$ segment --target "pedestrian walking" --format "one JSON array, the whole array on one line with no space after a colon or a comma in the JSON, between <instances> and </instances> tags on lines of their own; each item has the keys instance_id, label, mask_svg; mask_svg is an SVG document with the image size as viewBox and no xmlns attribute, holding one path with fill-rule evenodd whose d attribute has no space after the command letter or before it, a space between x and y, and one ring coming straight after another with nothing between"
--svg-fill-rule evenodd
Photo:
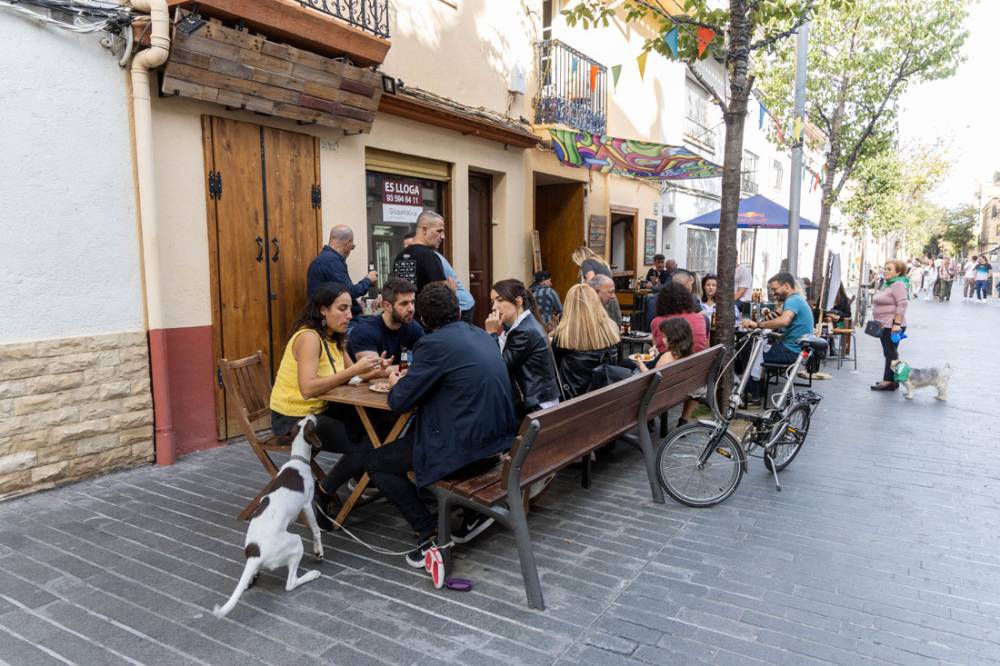
<instances>
[{"instance_id":1,"label":"pedestrian walking","mask_svg":"<svg viewBox=\"0 0 1000 666\"><path fill-rule=\"evenodd\" d=\"M986 302L989 293L990 283L992 276L992 266L987 260L985 255L980 255L975 268L976 298L977 302Z\"/></svg>"},{"instance_id":2,"label":"pedestrian walking","mask_svg":"<svg viewBox=\"0 0 1000 666\"><path fill-rule=\"evenodd\" d=\"M963 268L963 301L972 301L975 293L975 270L977 262L976 256L970 256L966 261Z\"/></svg>"},{"instance_id":3,"label":"pedestrian walking","mask_svg":"<svg viewBox=\"0 0 1000 666\"><path fill-rule=\"evenodd\" d=\"M880 338L885 361L882 381L870 386L873 391L894 391L898 389L898 384L895 380L894 373L891 367L891 362L898 359L898 338L894 341L892 335L904 332L907 324L905 316L908 304L909 279L904 273L906 267L904 262L894 259L886 262L885 267L886 279L882 289L874 295L872 318L882 326Z\"/></svg>"},{"instance_id":4,"label":"pedestrian walking","mask_svg":"<svg viewBox=\"0 0 1000 666\"><path fill-rule=\"evenodd\" d=\"M907 274L910 281L910 289L909 296L911 299L917 297L922 283L923 271L923 267L919 258L914 257L911 265Z\"/></svg>"},{"instance_id":5,"label":"pedestrian walking","mask_svg":"<svg viewBox=\"0 0 1000 666\"><path fill-rule=\"evenodd\" d=\"M924 285L925 301L931 301L933 297L935 287L938 277L938 269L933 259L928 261L925 267L924 280Z\"/></svg>"}]
</instances>

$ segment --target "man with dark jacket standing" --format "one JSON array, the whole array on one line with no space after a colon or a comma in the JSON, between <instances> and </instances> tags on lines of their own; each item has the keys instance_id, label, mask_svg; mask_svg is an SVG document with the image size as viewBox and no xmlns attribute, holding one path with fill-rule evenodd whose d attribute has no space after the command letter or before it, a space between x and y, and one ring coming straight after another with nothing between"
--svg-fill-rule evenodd
<instances>
[{"instance_id":1,"label":"man with dark jacket standing","mask_svg":"<svg viewBox=\"0 0 1000 666\"><path fill-rule=\"evenodd\" d=\"M307 272L307 296L311 296L323 283L333 282L346 285L352 298L352 314L355 319L361 315L362 309L357 300L368 292L371 285L378 277L376 271L370 271L357 285L352 282L348 272L346 261L351 251L355 248L353 231L347 225L336 225L330 231L329 242L311 263Z\"/></svg>"},{"instance_id":2,"label":"man with dark jacket standing","mask_svg":"<svg viewBox=\"0 0 1000 666\"><path fill-rule=\"evenodd\" d=\"M374 482L418 534L421 545L405 557L411 566L423 567L425 553L436 530L437 520L420 499L416 490L442 479L477 475L495 464L492 457L509 450L517 431L511 388L506 367L496 348L494 339L484 331L461 321L457 297L446 283L428 285L418 296L418 308L427 333L413 346L412 361L406 373L390 373L388 404L395 413L416 410L415 420L405 436L366 455L365 467ZM452 536L457 543L466 543L487 528L493 520L468 511L462 525ZM406 476L411 468L415 473L416 486Z\"/></svg>"}]
</instances>

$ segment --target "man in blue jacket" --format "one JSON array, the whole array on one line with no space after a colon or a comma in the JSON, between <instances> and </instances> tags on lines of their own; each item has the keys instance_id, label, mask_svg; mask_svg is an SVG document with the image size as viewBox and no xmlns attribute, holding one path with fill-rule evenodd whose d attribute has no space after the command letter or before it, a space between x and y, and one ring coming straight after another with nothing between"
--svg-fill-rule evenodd
<instances>
[{"instance_id":1,"label":"man in blue jacket","mask_svg":"<svg viewBox=\"0 0 1000 666\"><path fill-rule=\"evenodd\" d=\"M389 406L395 413L417 409L414 421L404 437L366 455L365 467L376 485L419 535L421 546L407 555L407 563L422 568L426 551L436 530L437 520L420 498L416 490L442 479L477 475L494 464L492 457L509 450L517 431L510 383L506 367L491 335L460 320L460 310L455 292L445 283L429 284L418 296L418 310L427 333L413 347L411 365L404 374L392 373L389 378L392 389L388 397ZM462 525L453 535L457 543L467 542L486 529L493 520L468 511ZM410 468L415 472L416 486L407 479Z\"/></svg>"},{"instance_id":2,"label":"man in blue jacket","mask_svg":"<svg viewBox=\"0 0 1000 666\"><path fill-rule=\"evenodd\" d=\"M355 319L361 315L362 309L357 300L368 292L371 285L378 277L376 271L370 271L357 285L352 282L348 272L346 261L351 251L355 248L353 231L347 225L336 225L330 231L329 242L311 263L307 272L307 298L311 296L322 284L329 282L339 283L347 286L352 299L352 314Z\"/></svg>"}]
</instances>

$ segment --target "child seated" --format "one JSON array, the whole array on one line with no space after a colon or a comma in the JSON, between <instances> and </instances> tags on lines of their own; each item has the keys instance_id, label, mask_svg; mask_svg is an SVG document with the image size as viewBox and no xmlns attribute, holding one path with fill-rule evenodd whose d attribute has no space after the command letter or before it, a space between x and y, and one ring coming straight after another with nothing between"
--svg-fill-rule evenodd
<instances>
[{"instance_id":1,"label":"child seated","mask_svg":"<svg viewBox=\"0 0 1000 666\"><path fill-rule=\"evenodd\" d=\"M679 318L664 319L659 324L660 332L662 333L665 345L665 351L657 358L654 368L658 369L692 354L693 345L693 334L691 326L685 319ZM638 365L642 372L646 372L650 369L639 360Z\"/></svg>"}]
</instances>

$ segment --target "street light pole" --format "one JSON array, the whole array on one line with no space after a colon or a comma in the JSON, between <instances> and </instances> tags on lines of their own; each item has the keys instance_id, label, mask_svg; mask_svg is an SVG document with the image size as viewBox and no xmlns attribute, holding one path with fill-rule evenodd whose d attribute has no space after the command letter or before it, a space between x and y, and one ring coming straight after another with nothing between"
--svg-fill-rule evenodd
<instances>
[{"instance_id":1,"label":"street light pole","mask_svg":"<svg viewBox=\"0 0 1000 666\"><path fill-rule=\"evenodd\" d=\"M803 162L804 124L808 43L808 22L804 22L798 29L796 56L796 75L794 93L794 103L793 118L801 123L801 130L797 139L793 138L795 142L792 150L790 184L790 194L787 248L788 272L797 277L798 273L797 268L799 237L799 227Z\"/></svg>"}]
</instances>

